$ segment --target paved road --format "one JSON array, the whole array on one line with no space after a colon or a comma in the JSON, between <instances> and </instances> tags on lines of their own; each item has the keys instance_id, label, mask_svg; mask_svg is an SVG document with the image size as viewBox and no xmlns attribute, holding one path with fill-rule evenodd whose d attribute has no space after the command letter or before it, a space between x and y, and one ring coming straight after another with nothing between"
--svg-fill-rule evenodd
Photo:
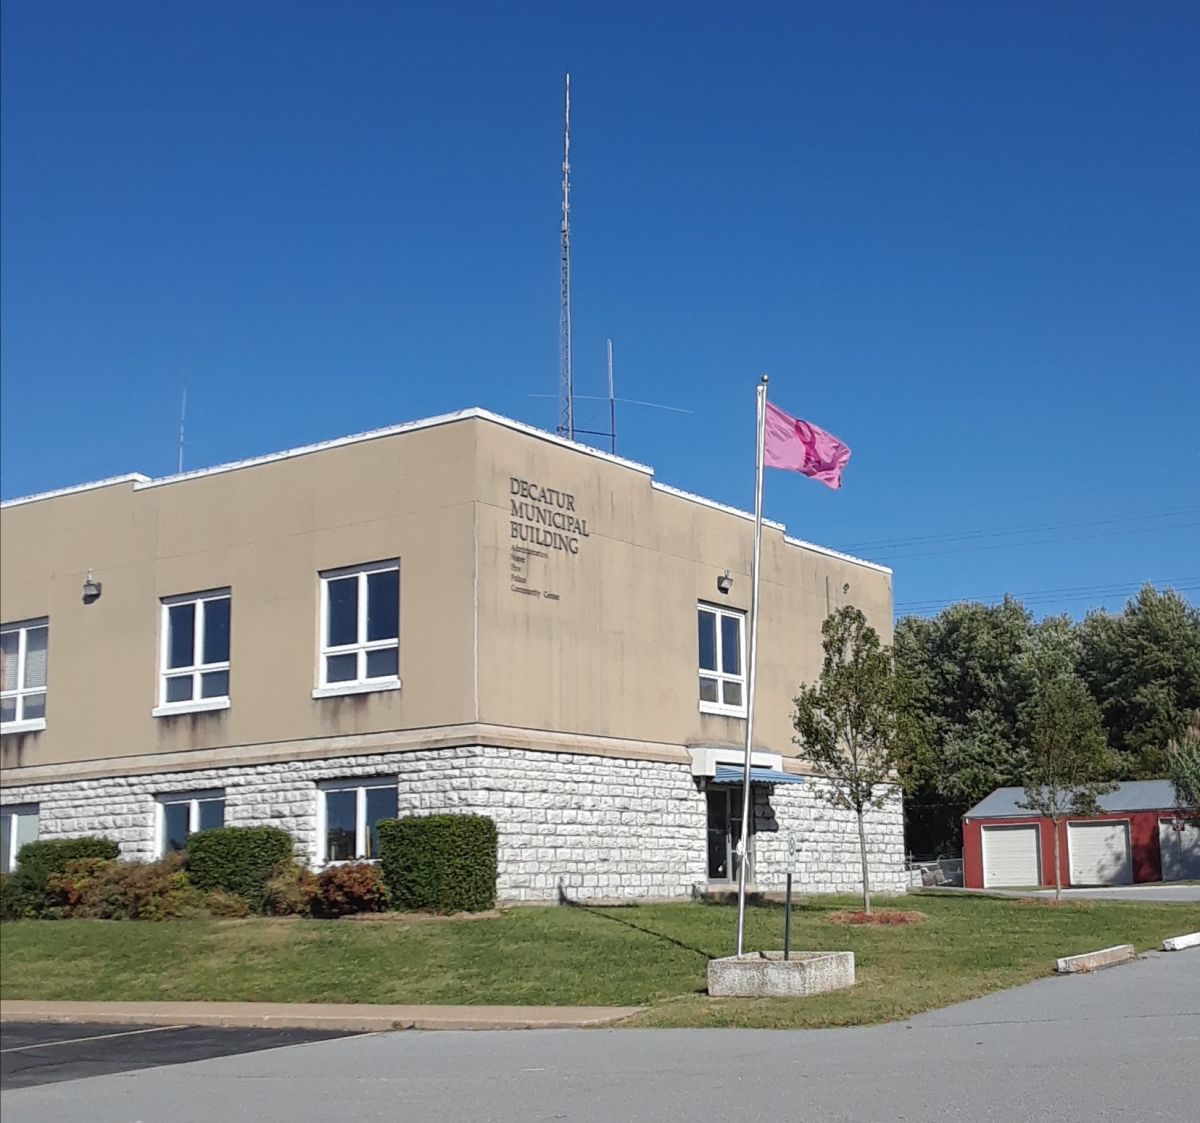
<instances>
[{"instance_id":1,"label":"paved road","mask_svg":"<svg viewBox=\"0 0 1200 1123\"><path fill-rule=\"evenodd\" d=\"M341 1031L281 1029L228 1029L211 1027L33 1023L4 1022L0 1029L0 1091L165 1065L171 1065L228 1055L348 1036Z\"/></svg>"},{"instance_id":2,"label":"paved road","mask_svg":"<svg viewBox=\"0 0 1200 1123\"><path fill-rule=\"evenodd\" d=\"M555 1119L583 1123L656 1123L720 1119L789 1123L971 1120L975 1122L1194 1120L1200 1033L1200 952L1163 953L1094 975L1050 979L890 1026L828 1031L668 1031L580 1030L372 1035L7 1092L4 1123L48 1123L74 1118L103 1123L166 1119L173 1123L287 1120L291 1123L415 1119L436 1123L538 1123Z\"/></svg>"}]
</instances>

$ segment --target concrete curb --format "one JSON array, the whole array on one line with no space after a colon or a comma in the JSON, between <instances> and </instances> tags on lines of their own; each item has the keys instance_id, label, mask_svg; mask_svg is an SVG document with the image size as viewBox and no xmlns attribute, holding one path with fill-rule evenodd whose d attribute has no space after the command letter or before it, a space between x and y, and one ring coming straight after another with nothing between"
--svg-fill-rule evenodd
<instances>
[{"instance_id":1,"label":"concrete curb","mask_svg":"<svg viewBox=\"0 0 1200 1123\"><path fill-rule=\"evenodd\" d=\"M220 1027L328 1029L355 1032L383 1032L395 1030L485 1030L575 1028L605 1025L622 1021L642 1011L642 1007L398 1006L375 1006L363 1004L323 1004L167 1002L127 1003L80 1002L37 1002L17 1000L0 1003L0 1022L104 1023L118 1025L216 1026Z\"/></svg>"},{"instance_id":2,"label":"concrete curb","mask_svg":"<svg viewBox=\"0 0 1200 1123\"><path fill-rule=\"evenodd\" d=\"M1099 950L1094 952L1060 958L1056 962L1056 972L1061 973L1084 973L1134 960L1137 956L1133 945L1125 944Z\"/></svg>"},{"instance_id":3,"label":"concrete curb","mask_svg":"<svg viewBox=\"0 0 1200 1123\"><path fill-rule=\"evenodd\" d=\"M1200 932L1196 932L1167 939L1163 941L1163 951L1177 951L1189 948L1200 946Z\"/></svg>"}]
</instances>

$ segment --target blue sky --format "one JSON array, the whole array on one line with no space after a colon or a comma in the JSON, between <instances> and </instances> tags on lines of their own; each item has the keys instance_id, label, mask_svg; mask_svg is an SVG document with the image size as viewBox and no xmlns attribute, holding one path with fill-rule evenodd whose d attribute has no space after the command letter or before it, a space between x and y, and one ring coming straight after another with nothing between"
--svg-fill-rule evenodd
<instances>
[{"instance_id":1,"label":"blue sky","mask_svg":"<svg viewBox=\"0 0 1200 1123\"><path fill-rule=\"evenodd\" d=\"M604 393L604 339L613 338L618 394L693 411L621 408L619 453L654 465L661 480L743 507L752 504L754 385L769 370L773 401L841 436L854 450L842 493L778 471L767 476L766 512L800 536L893 565L897 609L1017 592L1039 613L1120 605L1142 580L1172 581L1200 600L1200 66L1200 7L1194 4L879 3L734 6L723 4L93 4L11 0L3 6L2 197L2 488L5 498L129 471L173 472L181 385L189 385L187 467L204 466L477 404L552 429L557 381L559 174L563 71L572 71L575 366L579 393ZM581 402L579 424L602 428L606 406Z\"/></svg>"}]
</instances>

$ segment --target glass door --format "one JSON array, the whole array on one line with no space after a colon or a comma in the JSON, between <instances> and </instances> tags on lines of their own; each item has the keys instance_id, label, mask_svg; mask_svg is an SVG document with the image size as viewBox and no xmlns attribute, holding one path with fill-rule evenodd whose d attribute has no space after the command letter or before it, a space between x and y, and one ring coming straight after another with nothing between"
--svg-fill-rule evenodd
<instances>
[{"instance_id":1,"label":"glass door","mask_svg":"<svg viewBox=\"0 0 1200 1123\"><path fill-rule=\"evenodd\" d=\"M708 880L713 881L737 882L739 866L736 850L741 838L743 788L739 785L728 787L712 787L706 792L707 804L707 854ZM748 842L753 855L752 835Z\"/></svg>"}]
</instances>

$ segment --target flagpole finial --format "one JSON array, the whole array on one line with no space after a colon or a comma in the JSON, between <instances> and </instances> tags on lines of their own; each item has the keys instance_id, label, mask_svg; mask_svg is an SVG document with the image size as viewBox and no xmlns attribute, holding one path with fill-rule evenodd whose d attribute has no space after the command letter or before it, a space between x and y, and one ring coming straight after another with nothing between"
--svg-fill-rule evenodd
<instances>
[{"instance_id":1,"label":"flagpole finial","mask_svg":"<svg viewBox=\"0 0 1200 1123\"><path fill-rule=\"evenodd\" d=\"M761 375L761 381L763 385L767 384L769 380L769 376L766 372Z\"/></svg>"}]
</instances>

